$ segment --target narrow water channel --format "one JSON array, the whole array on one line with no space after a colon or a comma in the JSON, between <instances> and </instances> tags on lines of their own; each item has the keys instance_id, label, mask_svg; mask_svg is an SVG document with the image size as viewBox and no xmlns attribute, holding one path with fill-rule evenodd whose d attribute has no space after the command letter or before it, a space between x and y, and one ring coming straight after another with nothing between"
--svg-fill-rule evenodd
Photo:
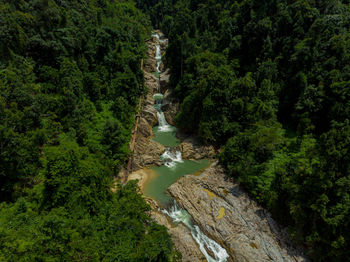
<instances>
[{"instance_id":1,"label":"narrow water channel","mask_svg":"<svg viewBox=\"0 0 350 262\"><path fill-rule=\"evenodd\" d=\"M153 128L154 136L153 140L158 142L166 147L165 153L160 156L164 164L162 166L152 168L152 175L144 187L143 192L146 195L156 200L163 208L162 212L170 217L175 224L182 223L188 227L191 232L192 236L197 243L201 251L205 256L208 262L225 262L229 256L224 248L201 232L200 228L192 220L187 211L179 208L175 201L166 193L166 189L174 183L181 177L187 174L193 174L209 166L209 160L193 161L183 159L180 152L173 149L182 142L176 136L176 127L169 125L166 120L161 108L163 96L161 93L160 78L161 73L160 66L162 62L161 49L160 45L156 45L156 52L155 57L157 61L158 93L154 95L156 102L155 108L158 110L157 116L159 125ZM164 40L157 34L151 35L157 38L161 44Z\"/></svg>"}]
</instances>

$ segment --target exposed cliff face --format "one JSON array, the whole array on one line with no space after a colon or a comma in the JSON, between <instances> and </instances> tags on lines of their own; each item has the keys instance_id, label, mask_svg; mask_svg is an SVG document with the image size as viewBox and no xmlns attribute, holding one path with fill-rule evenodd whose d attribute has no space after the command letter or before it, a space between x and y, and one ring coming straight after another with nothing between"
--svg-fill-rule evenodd
<instances>
[{"instance_id":1,"label":"exposed cliff face","mask_svg":"<svg viewBox=\"0 0 350 262\"><path fill-rule=\"evenodd\" d=\"M156 142L151 139L153 135L152 127L156 125L158 121L157 116L157 110L153 107L154 103L153 96L155 90L157 90L157 81L155 77L150 73L146 71L145 76L146 86L148 90L148 93L146 98L143 102L142 110L140 116L137 134L136 135L135 146L133 154L132 170L134 171L147 167L162 164L161 160L159 156L164 153L165 149L162 145Z\"/></svg>"},{"instance_id":2,"label":"exposed cliff face","mask_svg":"<svg viewBox=\"0 0 350 262\"><path fill-rule=\"evenodd\" d=\"M135 142L135 146L133 154L132 170L136 171L143 168L162 164L161 160L159 156L163 154L165 150L164 146L156 142L151 139L153 135L152 127L158 124L157 111L154 107L155 102L152 96L158 92L158 84L156 76L153 74L156 70L156 59L154 59L156 49L154 40L150 40L148 43L148 59L145 60L143 70L144 68L144 74L145 84L147 91L147 95L143 101L142 106L142 110L139 116L140 118Z\"/></svg>"},{"instance_id":3,"label":"exposed cliff face","mask_svg":"<svg viewBox=\"0 0 350 262\"><path fill-rule=\"evenodd\" d=\"M179 206L187 210L205 234L219 242L227 250L234 261L255 261L286 261L291 262L307 260L302 256L302 252L293 248L286 233L278 227L268 212L260 207L241 189L237 183L225 180L225 175L221 167L214 163L208 169L198 176L189 175L182 178L167 190L177 201Z\"/></svg>"}]
</instances>

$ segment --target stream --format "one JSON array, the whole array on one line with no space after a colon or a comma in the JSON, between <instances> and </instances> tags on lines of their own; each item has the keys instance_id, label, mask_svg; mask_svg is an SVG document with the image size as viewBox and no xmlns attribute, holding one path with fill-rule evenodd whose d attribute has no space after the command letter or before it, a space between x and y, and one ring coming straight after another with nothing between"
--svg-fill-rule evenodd
<instances>
[{"instance_id":1,"label":"stream","mask_svg":"<svg viewBox=\"0 0 350 262\"><path fill-rule=\"evenodd\" d=\"M161 212L170 217L175 225L182 222L190 231L193 238L198 245L201 251L206 258L208 262L226 262L229 256L226 250L213 240L208 237L200 230L199 226L195 224L186 210L180 209L175 200L170 197L166 192L167 188L174 183L181 177L187 174L194 174L206 168L210 163L205 159L198 161L183 160L181 152L173 149L182 142L176 136L177 128L168 124L162 110L162 106L163 95L161 92L160 78L161 72L160 68L162 61L161 47L157 43L155 58L157 61L157 70L156 75L158 79L158 93L153 96L156 102L155 107L157 110L158 121L159 125L153 128L154 136L153 140L167 147L164 154L160 157L163 163L162 167L152 167L152 176L145 185L143 192L146 196L150 197L156 200L162 208ZM166 42L157 34L151 34L161 43Z\"/></svg>"}]
</instances>

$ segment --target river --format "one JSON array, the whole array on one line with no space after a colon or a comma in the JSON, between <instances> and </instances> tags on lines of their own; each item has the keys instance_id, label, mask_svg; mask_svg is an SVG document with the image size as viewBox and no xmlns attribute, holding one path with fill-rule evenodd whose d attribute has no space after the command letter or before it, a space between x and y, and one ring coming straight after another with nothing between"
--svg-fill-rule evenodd
<instances>
[{"instance_id":1,"label":"river","mask_svg":"<svg viewBox=\"0 0 350 262\"><path fill-rule=\"evenodd\" d=\"M153 34L157 41L155 58L157 62L157 70L156 75L158 78L158 93L153 96L155 103L154 107L157 109L158 125L152 129L154 134L153 140L165 146L167 150L159 157L162 159L163 165L159 167L155 167L151 168L153 172L150 178L144 186L143 190L143 194L157 201L162 208L162 212L170 217L175 224L182 223L189 228L192 236L198 245L201 251L206 258L208 262L226 262L229 256L225 249L213 240L206 236L192 220L189 214L184 210L179 208L175 201L166 192L167 188L177 181L181 177L187 174L193 174L206 168L211 163L205 159L198 161L183 160L180 151L176 151L175 147L181 143L181 140L176 137L177 128L168 124L162 110L162 106L163 94L161 94L161 88L160 77L162 73L160 69L162 61L161 47L159 43L163 43L167 40L161 38L158 34Z\"/></svg>"}]
</instances>

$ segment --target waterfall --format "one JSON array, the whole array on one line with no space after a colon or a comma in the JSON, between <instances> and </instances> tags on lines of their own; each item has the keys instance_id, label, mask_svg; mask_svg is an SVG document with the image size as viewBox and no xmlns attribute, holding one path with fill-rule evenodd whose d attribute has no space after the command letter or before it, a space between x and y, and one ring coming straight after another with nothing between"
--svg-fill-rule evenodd
<instances>
[{"instance_id":1,"label":"waterfall","mask_svg":"<svg viewBox=\"0 0 350 262\"><path fill-rule=\"evenodd\" d=\"M173 130L173 127L168 124L165 118L164 113L161 109L161 101L162 99L157 99L156 102L158 106L157 108L158 110L157 114L158 118L158 122L159 122L158 126L158 130L161 132L168 132ZM161 50L159 45L156 45L156 54L155 58L157 59L157 71L160 72L159 67L162 58L161 55ZM161 90L160 79L158 79L158 92L159 92L158 97L160 98L159 95L163 95L161 94ZM155 97L157 95L156 93Z\"/></svg>"},{"instance_id":2,"label":"waterfall","mask_svg":"<svg viewBox=\"0 0 350 262\"><path fill-rule=\"evenodd\" d=\"M226 250L213 240L208 237L202 232L198 226L192 223L190 215L184 210L179 208L175 200L173 205L170 209L170 211L166 210L162 210L162 212L172 218L173 222L177 224L181 222L189 228L192 236L198 244L201 251L205 256L208 262L225 262L229 256ZM210 256L207 250L210 250L214 257Z\"/></svg>"},{"instance_id":3,"label":"waterfall","mask_svg":"<svg viewBox=\"0 0 350 262\"><path fill-rule=\"evenodd\" d=\"M157 73L158 73L162 72L160 70L161 61L158 60L157 63L157 69L156 67Z\"/></svg>"},{"instance_id":4,"label":"waterfall","mask_svg":"<svg viewBox=\"0 0 350 262\"><path fill-rule=\"evenodd\" d=\"M176 167L176 164L179 163L183 163L182 156L180 151L175 151L177 152L173 153L168 149L166 149L166 150L161 157L161 158L164 162L164 165L170 168Z\"/></svg>"},{"instance_id":5,"label":"waterfall","mask_svg":"<svg viewBox=\"0 0 350 262\"><path fill-rule=\"evenodd\" d=\"M156 45L156 52L155 59L160 60L162 59L161 54L161 52L160 45Z\"/></svg>"},{"instance_id":6,"label":"waterfall","mask_svg":"<svg viewBox=\"0 0 350 262\"><path fill-rule=\"evenodd\" d=\"M157 40L160 40L160 38L158 34L156 33L155 33L150 36L157 38Z\"/></svg>"},{"instance_id":7,"label":"waterfall","mask_svg":"<svg viewBox=\"0 0 350 262\"><path fill-rule=\"evenodd\" d=\"M161 90L160 79L158 79L158 92L161 93Z\"/></svg>"},{"instance_id":8,"label":"waterfall","mask_svg":"<svg viewBox=\"0 0 350 262\"><path fill-rule=\"evenodd\" d=\"M161 43L163 43L167 41L168 40L160 39L160 36L156 33L155 33L150 36L157 38L157 40Z\"/></svg>"},{"instance_id":9,"label":"waterfall","mask_svg":"<svg viewBox=\"0 0 350 262\"><path fill-rule=\"evenodd\" d=\"M169 125L166 120L164 114L165 113L161 111L161 108L160 111L157 112L158 120L158 130L161 132L168 132L173 130L172 126Z\"/></svg>"}]
</instances>

